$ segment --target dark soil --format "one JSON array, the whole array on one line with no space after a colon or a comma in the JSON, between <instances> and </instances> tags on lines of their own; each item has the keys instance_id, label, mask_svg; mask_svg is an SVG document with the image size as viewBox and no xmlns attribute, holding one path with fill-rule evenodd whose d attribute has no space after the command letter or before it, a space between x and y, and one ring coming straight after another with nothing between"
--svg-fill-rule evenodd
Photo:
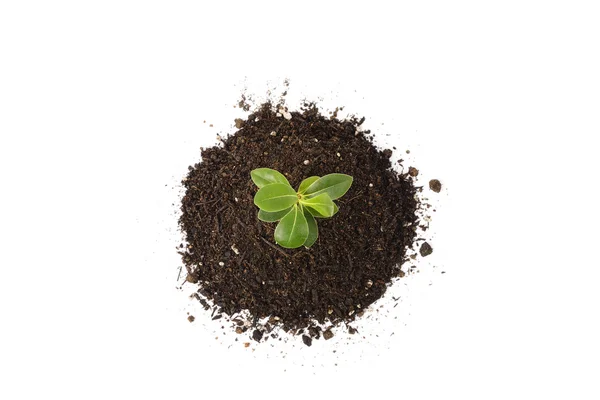
<instances>
[{"instance_id":1,"label":"dark soil","mask_svg":"<svg viewBox=\"0 0 600 400\"><path fill-rule=\"evenodd\" d=\"M292 112L290 121L278 115L271 104L265 104L245 121L236 120L237 131L218 146L202 150L202 162L189 168L189 173L183 181L185 192L182 202L180 224L188 244L181 252L188 274L187 282L197 283L199 296L216 306L212 318L223 313L231 316L245 309L256 319L270 316L269 323L282 325L285 329L301 335L305 344L310 345L312 338L318 337L320 329L310 321L337 323L354 319L362 310L381 297L392 279L404 275L400 268L416 236L418 202L415 197L416 190L411 175L395 173L390 164L391 150L379 150L373 145L368 133L358 132L357 128L364 120L353 119L344 121L322 116L314 105L307 105L299 112ZM353 176L354 182L347 194L338 201L339 213L332 218L319 221L319 239L311 248L285 249L275 244L273 235L276 224L260 222L252 199L257 190L250 178L250 171L260 167L272 168L284 173L295 188L305 177L339 172ZM261 330L254 329L252 339L259 341L263 338ZM334 336L330 331L323 336L328 339Z\"/></svg>"}]
</instances>

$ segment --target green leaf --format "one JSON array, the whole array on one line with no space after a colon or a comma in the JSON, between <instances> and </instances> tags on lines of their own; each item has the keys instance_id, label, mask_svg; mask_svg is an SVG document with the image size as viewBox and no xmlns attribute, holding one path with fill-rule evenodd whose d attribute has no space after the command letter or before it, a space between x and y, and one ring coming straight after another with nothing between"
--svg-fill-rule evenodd
<instances>
[{"instance_id":1,"label":"green leaf","mask_svg":"<svg viewBox=\"0 0 600 400\"><path fill-rule=\"evenodd\" d=\"M308 208L312 215L322 217L330 217L334 215L335 205L327 193L321 193L315 197L307 199L300 200L300 203L304 206Z\"/></svg>"},{"instance_id":2,"label":"green leaf","mask_svg":"<svg viewBox=\"0 0 600 400\"><path fill-rule=\"evenodd\" d=\"M317 176L311 176L311 177L304 179L301 183L298 189L298 193L304 193L309 186L317 180L320 178Z\"/></svg>"},{"instance_id":3,"label":"green leaf","mask_svg":"<svg viewBox=\"0 0 600 400\"><path fill-rule=\"evenodd\" d=\"M326 217L322 215L318 212L307 207L305 207L311 214L312 215L316 218L329 218L331 217ZM334 201L334 209L332 217L338 213L339 209L336 203Z\"/></svg>"},{"instance_id":4,"label":"green leaf","mask_svg":"<svg viewBox=\"0 0 600 400\"><path fill-rule=\"evenodd\" d=\"M339 208L335 202L334 203L334 210L333 215L337 214L339 210Z\"/></svg>"},{"instance_id":5,"label":"green leaf","mask_svg":"<svg viewBox=\"0 0 600 400\"><path fill-rule=\"evenodd\" d=\"M298 205L294 205L291 211L281 219L275 230L274 236L277 243L283 247L288 248L296 248L301 246L306 242L309 232L308 224L306 218Z\"/></svg>"},{"instance_id":6,"label":"green leaf","mask_svg":"<svg viewBox=\"0 0 600 400\"><path fill-rule=\"evenodd\" d=\"M286 215L291 209L291 207L284 210L276 212L268 212L263 210L259 210L258 215L258 219L265 222L274 222L278 221Z\"/></svg>"},{"instance_id":7,"label":"green leaf","mask_svg":"<svg viewBox=\"0 0 600 400\"><path fill-rule=\"evenodd\" d=\"M251 171L251 178L256 185L261 188L269 184L280 183L289 185L287 178L279 172L275 170L267 168L258 168Z\"/></svg>"},{"instance_id":8,"label":"green leaf","mask_svg":"<svg viewBox=\"0 0 600 400\"><path fill-rule=\"evenodd\" d=\"M263 187L257 192L254 198L254 204L262 210L269 212L275 212L284 210L292 206L297 203L298 199L296 192L292 187L286 184L274 183L275 184L270 184Z\"/></svg>"},{"instance_id":9,"label":"green leaf","mask_svg":"<svg viewBox=\"0 0 600 400\"><path fill-rule=\"evenodd\" d=\"M348 190L352 184L353 180L351 176L343 174L334 173L321 177L309 186L306 190L304 194L309 197L314 197L326 192L332 201L343 196Z\"/></svg>"},{"instance_id":10,"label":"green leaf","mask_svg":"<svg viewBox=\"0 0 600 400\"><path fill-rule=\"evenodd\" d=\"M308 235L306 240L304 243L304 247L310 248L316 241L318 237L318 227L315 219L305 207L303 211L305 217L307 221L308 229Z\"/></svg>"}]
</instances>

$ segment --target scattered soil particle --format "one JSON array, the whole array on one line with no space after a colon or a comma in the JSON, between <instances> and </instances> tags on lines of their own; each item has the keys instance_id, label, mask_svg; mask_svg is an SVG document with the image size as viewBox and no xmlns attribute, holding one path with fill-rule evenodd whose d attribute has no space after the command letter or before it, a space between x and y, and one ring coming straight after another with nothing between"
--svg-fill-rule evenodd
<instances>
[{"instance_id":1,"label":"scattered soil particle","mask_svg":"<svg viewBox=\"0 0 600 400\"><path fill-rule=\"evenodd\" d=\"M310 336L304 335L302 337L303 342L305 345L310 347L312 344L312 338Z\"/></svg>"},{"instance_id":2,"label":"scattered soil particle","mask_svg":"<svg viewBox=\"0 0 600 400\"><path fill-rule=\"evenodd\" d=\"M249 342L245 342L244 345L245 348L247 348L251 345L250 344Z\"/></svg>"},{"instance_id":3,"label":"scattered soil particle","mask_svg":"<svg viewBox=\"0 0 600 400\"><path fill-rule=\"evenodd\" d=\"M250 105L245 95L243 93L240 100L238 103L238 107L244 110L245 111L249 111L250 109Z\"/></svg>"},{"instance_id":4,"label":"scattered soil particle","mask_svg":"<svg viewBox=\"0 0 600 400\"><path fill-rule=\"evenodd\" d=\"M433 250L430 244L426 242L423 242L421 245L419 252L422 257L425 257L431 254L432 254Z\"/></svg>"},{"instance_id":5,"label":"scattered soil particle","mask_svg":"<svg viewBox=\"0 0 600 400\"><path fill-rule=\"evenodd\" d=\"M325 340L329 340L329 339L333 338L334 335L332 331L330 330L328 330L323 333L323 336Z\"/></svg>"},{"instance_id":6,"label":"scattered soil particle","mask_svg":"<svg viewBox=\"0 0 600 400\"><path fill-rule=\"evenodd\" d=\"M239 119L235 119L235 127L238 129L242 128L244 124L244 120L237 118Z\"/></svg>"},{"instance_id":7,"label":"scattered soil particle","mask_svg":"<svg viewBox=\"0 0 600 400\"><path fill-rule=\"evenodd\" d=\"M353 335L357 333L357 330L354 328L350 326L348 326L348 330L349 334L352 334Z\"/></svg>"},{"instance_id":8,"label":"scattered soil particle","mask_svg":"<svg viewBox=\"0 0 600 400\"><path fill-rule=\"evenodd\" d=\"M263 332L257 329L255 329L252 334L252 338L259 343L263 336Z\"/></svg>"},{"instance_id":9,"label":"scattered soil particle","mask_svg":"<svg viewBox=\"0 0 600 400\"><path fill-rule=\"evenodd\" d=\"M441 182L437 179L433 179L429 181L429 186L431 190L437 193L441 192L442 186Z\"/></svg>"},{"instance_id":10,"label":"scattered soil particle","mask_svg":"<svg viewBox=\"0 0 600 400\"><path fill-rule=\"evenodd\" d=\"M419 173L419 170L413 167L409 167L409 169L408 174L413 177L417 177Z\"/></svg>"},{"instance_id":11,"label":"scattered soil particle","mask_svg":"<svg viewBox=\"0 0 600 400\"><path fill-rule=\"evenodd\" d=\"M400 266L406 261L406 250L412 248L418 226L416 190L409 174L399 174L390 167L391 150L378 150L373 144L369 131L356 131L365 118L342 120L322 116L315 104L305 104L300 111L290 111L291 120L278 115L276 107L267 102L246 119L237 132L223 140L220 145L202 150L202 161L190 167L187 177L182 181L185 191L182 201L180 223L188 245L179 251L188 273L188 282L198 282L198 294L209 301L220 312L230 316L247 309L254 320L277 315L277 323L289 331L313 326L314 322L336 324L356 319L355 306L366 308L382 296L393 279L401 274ZM311 248L284 249L274 243L273 235L276 224L259 222L253 197L257 190L250 178L250 171L261 166L281 171L295 188L307 176L343 173L353 176L354 182L347 194L338 201L339 211L334 218L319 220L319 238ZM237 252L231 251L234 243Z\"/></svg>"},{"instance_id":12,"label":"scattered soil particle","mask_svg":"<svg viewBox=\"0 0 600 400\"><path fill-rule=\"evenodd\" d=\"M194 322L195 318L193 315L189 315L187 318L190 323L193 322Z\"/></svg>"},{"instance_id":13,"label":"scattered soil particle","mask_svg":"<svg viewBox=\"0 0 600 400\"><path fill-rule=\"evenodd\" d=\"M321 330L319 327L315 326L311 327L310 326L308 330L310 337L314 338L319 339L321 335Z\"/></svg>"}]
</instances>

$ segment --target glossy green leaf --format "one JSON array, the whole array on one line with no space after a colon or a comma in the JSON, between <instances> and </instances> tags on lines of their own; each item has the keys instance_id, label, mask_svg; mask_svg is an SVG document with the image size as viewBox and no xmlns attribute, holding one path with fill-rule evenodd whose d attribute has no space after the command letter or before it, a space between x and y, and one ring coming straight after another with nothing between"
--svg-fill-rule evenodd
<instances>
[{"instance_id":1,"label":"glossy green leaf","mask_svg":"<svg viewBox=\"0 0 600 400\"><path fill-rule=\"evenodd\" d=\"M304 179L301 183L298 189L298 193L304 193L309 186L317 180L320 178L317 176L311 176L311 177Z\"/></svg>"},{"instance_id":2,"label":"glossy green leaf","mask_svg":"<svg viewBox=\"0 0 600 400\"><path fill-rule=\"evenodd\" d=\"M308 235L306 240L303 245L308 248L312 246L316 241L318 237L318 227L315 219L309 211L305 208L302 210L307 221L308 231Z\"/></svg>"},{"instance_id":3,"label":"glossy green leaf","mask_svg":"<svg viewBox=\"0 0 600 400\"><path fill-rule=\"evenodd\" d=\"M275 212L284 210L292 206L297 203L298 199L296 192L292 187L286 184L274 183L275 184L270 184L263 187L257 192L254 198L254 204L262 210L269 212Z\"/></svg>"},{"instance_id":4,"label":"glossy green leaf","mask_svg":"<svg viewBox=\"0 0 600 400\"><path fill-rule=\"evenodd\" d=\"M325 218L329 218L331 217L326 217L322 215L317 211L310 209L307 207L305 207L311 214L312 215L316 218L321 218L321 219ZM336 203L334 201L334 209L332 217L333 216L334 216L338 213L339 209Z\"/></svg>"},{"instance_id":5,"label":"glossy green leaf","mask_svg":"<svg viewBox=\"0 0 600 400\"><path fill-rule=\"evenodd\" d=\"M323 217L330 217L334 215L335 205L327 193L321 193L315 197L301 200L300 201L302 205L308 208L312 215Z\"/></svg>"},{"instance_id":6,"label":"glossy green leaf","mask_svg":"<svg viewBox=\"0 0 600 400\"><path fill-rule=\"evenodd\" d=\"M351 176L343 174L334 173L321 177L309 186L304 193L307 197L315 197L323 193L327 193L332 201L343 196L348 190L352 184L353 180Z\"/></svg>"},{"instance_id":7,"label":"glossy green leaf","mask_svg":"<svg viewBox=\"0 0 600 400\"><path fill-rule=\"evenodd\" d=\"M268 212L263 210L259 210L258 215L258 219L265 222L274 222L278 221L284 217L291 209L291 207L284 210L275 212Z\"/></svg>"},{"instance_id":8,"label":"glossy green leaf","mask_svg":"<svg viewBox=\"0 0 600 400\"><path fill-rule=\"evenodd\" d=\"M294 205L290 212L281 219L275 230L274 238L277 243L283 247L288 248L296 248L301 246L306 242L309 232L308 223L301 209L298 205Z\"/></svg>"},{"instance_id":9,"label":"glossy green leaf","mask_svg":"<svg viewBox=\"0 0 600 400\"><path fill-rule=\"evenodd\" d=\"M280 183L289 185L287 178L279 172L275 170L267 168L258 168L251 171L251 178L256 185L261 188L269 184Z\"/></svg>"}]
</instances>

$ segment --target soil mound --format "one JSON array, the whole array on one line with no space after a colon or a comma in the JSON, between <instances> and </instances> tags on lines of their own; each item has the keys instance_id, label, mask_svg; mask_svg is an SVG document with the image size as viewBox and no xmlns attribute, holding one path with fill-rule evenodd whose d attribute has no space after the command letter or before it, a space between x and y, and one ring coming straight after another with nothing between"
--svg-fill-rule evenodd
<instances>
[{"instance_id":1,"label":"soil mound","mask_svg":"<svg viewBox=\"0 0 600 400\"><path fill-rule=\"evenodd\" d=\"M416 236L418 203L412 175L395 173L390 163L391 150L377 150L367 132L357 130L364 120L351 119L343 121L321 115L315 105L307 104L299 111L279 113L272 104L264 104L244 121L236 120L237 131L220 145L202 150L202 161L191 167L183 182L185 194L182 200L180 224L188 243L180 252L188 272L187 282L197 283L203 304L214 303L217 311L232 316L246 308L255 319L270 317L270 321L294 332L309 327L314 330L311 320L336 323L354 319L362 310L382 296L391 280L404 274L400 268ZM276 169L285 175L294 188L308 176L341 173L353 176L354 182L347 194L338 200L339 212L333 218L319 220L319 238L311 248L285 249L275 244L273 235L276 224L260 222L252 199L257 190L250 178L250 171L262 167Z\"/></svg>"}]
</instances>

